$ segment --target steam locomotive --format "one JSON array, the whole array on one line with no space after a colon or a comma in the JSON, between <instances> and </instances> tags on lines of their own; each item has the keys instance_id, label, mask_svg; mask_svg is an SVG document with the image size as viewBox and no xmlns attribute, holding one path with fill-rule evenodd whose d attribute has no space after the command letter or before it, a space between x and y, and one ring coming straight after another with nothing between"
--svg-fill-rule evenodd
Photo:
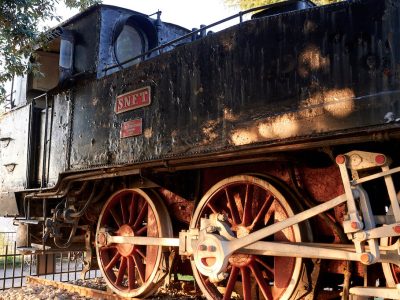
<instances>
[{"instance_id":1,"label":"steam locomotive","mask_svg":"<svg viewBox=\"0 0 400 300\"><path fill-rule=\"evenodd\" d=\"M399 200L400 142L400 2L396 0L354 0L318 7L308 0L292 0L240 13L232 17L242 19L244 13L255 12L250 19L218 32L211 32L209 25L193 31L162 21L159 13L153 16L113 6L97 5L61 24L47 33L48 45L37 50L32 59L40 65L42 76L29 75L19 86L13 109L0 117L0 213L13 218L19 226L18 241L20 252L42 255L67 249L85 249L85 271L98 266L110 288L120 296L146 298L163 284L179 279L179 274L192 276L207 299L319 299L376 297L400 299L400 209Z\"/></svg>"}]
</instances>

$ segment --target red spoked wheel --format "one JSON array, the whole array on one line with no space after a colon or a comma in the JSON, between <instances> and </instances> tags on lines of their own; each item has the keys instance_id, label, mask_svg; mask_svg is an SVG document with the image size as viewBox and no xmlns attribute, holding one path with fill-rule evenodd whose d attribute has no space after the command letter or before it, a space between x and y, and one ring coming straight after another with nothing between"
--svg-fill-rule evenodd
<instances>
[{"instance_id":1,"label":"red spoked wheel","mask_svg":"<svg viewBox=\"0 0 400 300\"><path fill-rule=\"evenodd\" d=\"M147 246L127 244L114 244L102 246L103 242L98 240L103 238L99 232L104 229L113 235L122 236L172 237L172 227L169 215L167 209L158 196L150 191L146 191L139 189L124 189L111 196L104 205L98 220L96 239L96 251L99 266L105 280L111 289L116 293L124 297L145 297L151 295L165 276L163 253L161 246Z\"/></svg>"},{"instance_id":2,"label":"red spoked wheel","mask_svg":"<svg viewBox=\"0 0 400 300\"><path fill-rule=\"evenodd\" d=\"M396 285L400 283L400 266L395 264L387 263L383 263L382 265L382 269L383 269L386 281L388 287L396 287ZM392 244L392 242L389 243Z\"/></svg>"},{"instance_id":3,"label":"red spoked wheel","mask_svg":"<svg viewBox=\"0 0 400 300\"><path fill-rule=\"evenodd\" d=\"M400 266L396 264L390 263L382 263L382 267L384 274L386 282L387 287L396 287L396 285L400 283ZM399 238L397 237L394 237L390 238L385 238L381 239L381 246L390 246L399 243Z\"/></svg>"},{"instance_id":4,"label":"red spoked wheel","mask_svg":"<svg viewBox=\"0 0 400 300\"><path fill-rule=\"evenodd\" d=\"M225 214L228 224L238 239L264 227L283 220L295 214L287 200L278 189L265 180L250 175L240 175L225 179L216 184L204 195L197 208L190 224L191 228L200 228L200 219L212 214ZM260 299L290 299L295 293L304 270L302 259L287 257L271 257L254 254L245 254L238 251L231 256L226 272L228 274L227 278L217 283L213 283L196 269L196 264L192 263L194 275L205 296L209 299L243 299L247 300ZM288 228L264 240L267 241L282 241L301 242L301 237L300 227L296 225Z\"/></svg>"}]
</instances>

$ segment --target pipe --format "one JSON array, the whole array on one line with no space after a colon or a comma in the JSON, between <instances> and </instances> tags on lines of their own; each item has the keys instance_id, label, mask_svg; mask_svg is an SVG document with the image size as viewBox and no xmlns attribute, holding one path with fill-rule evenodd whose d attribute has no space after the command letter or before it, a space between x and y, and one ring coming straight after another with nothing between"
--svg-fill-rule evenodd
<instances>
[{"instance_id":1,"label":"pipe","mask_svg":"<svg viewBox=\"0 0 400 300\"><path fill-rule=\"evenodd\" d=\"M71 213L70 216L72 218L78 218L82 217L85 212L89 206L91 204L95 203L100 200L99 199L103 197L109 186L109 183L103 184L102 190L99 192L95 198L95 195L97 191L97 187L100 182L95 182L92 192L88 200L84 205L84 207L78 212Z\"/></svg>"}]
</instances>

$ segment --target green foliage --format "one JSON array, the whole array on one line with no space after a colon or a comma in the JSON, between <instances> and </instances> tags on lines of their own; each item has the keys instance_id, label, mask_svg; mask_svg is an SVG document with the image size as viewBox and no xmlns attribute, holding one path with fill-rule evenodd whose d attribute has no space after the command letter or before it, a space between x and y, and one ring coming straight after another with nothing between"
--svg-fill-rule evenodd
<instances>
[{"instance_id":1,"label":"green foliage","mask_svg":"<svg viewBox=\"0 0 400 300\"><path fill-rule=\"evenodd\" d=\"M272 4L285 1L286 0L224 0L224 1L227 6L234 7L240 7L240 9L244 10L256 7L265 5ZM330 4L333 3L343 1L345 0L312 0L315 4L320 5Z\"/></svg>"},{"instance_id":2,"label":"green foliage","mask_svg":"<svg viewBox=\"0 0 400 300\"><path fill-rule=\"evenodd\" d=\"M7 81L11 80L14 75L22 75L28 72L37 72L38 66L28 61L35 48L40 47L45 43L46 39L40 32L40 25L50 20L60 20L60 17L56 15L56 6L60 0L0 0L0 103L4 101L5 95L4 85ZM64 0L66 6L70 8L78 8L82 10L93 4L100 2L100 0Z\"/></svg>"}]
</instances>

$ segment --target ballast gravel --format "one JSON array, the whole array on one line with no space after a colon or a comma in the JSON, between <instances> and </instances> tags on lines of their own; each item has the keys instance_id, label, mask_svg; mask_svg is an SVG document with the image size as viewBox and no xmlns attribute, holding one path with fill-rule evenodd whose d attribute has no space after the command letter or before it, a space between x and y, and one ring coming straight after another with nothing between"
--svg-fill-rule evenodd
<instances>
[{"instance_id":1,"label":"ballast gravel","mask_svg":"<svg viewBox=\"0 0 400 300\"><path fill-rule=\"evenodd\" d=\"M25 287L9 289L1 292L0 295L0 299L9 300L42 300L46 299L63 300L71 299L72 300L88 300L91 298L83 297L76 293L67 292L66 290L57 288L50 286L29 285Z\"/></svg>"},{"instance_id":2,"label":"ballast gravel","mask_svg":"<svg viewBox=\"0 0 400 300\"><path fill-rule=\"evenodd\" d=\"M88 300L92 298L82 296L77 293L70 292L62 289L51 286L33 284L29 284L25 287L19 288L14 288L3 291L0 292L0 300L43 300L47 299L58 300ZM178 282L172 284L167 288L162 288L153 296L147 299L154 300L172 300L176 299L183 300L200 300L205 299L193 290L194 287L192 283ZM102 290L106 290L106 284L100 277L95 279L85 280L76 280L68 282L72 284L94 289Z\"/></svg>"}]
</instances>

